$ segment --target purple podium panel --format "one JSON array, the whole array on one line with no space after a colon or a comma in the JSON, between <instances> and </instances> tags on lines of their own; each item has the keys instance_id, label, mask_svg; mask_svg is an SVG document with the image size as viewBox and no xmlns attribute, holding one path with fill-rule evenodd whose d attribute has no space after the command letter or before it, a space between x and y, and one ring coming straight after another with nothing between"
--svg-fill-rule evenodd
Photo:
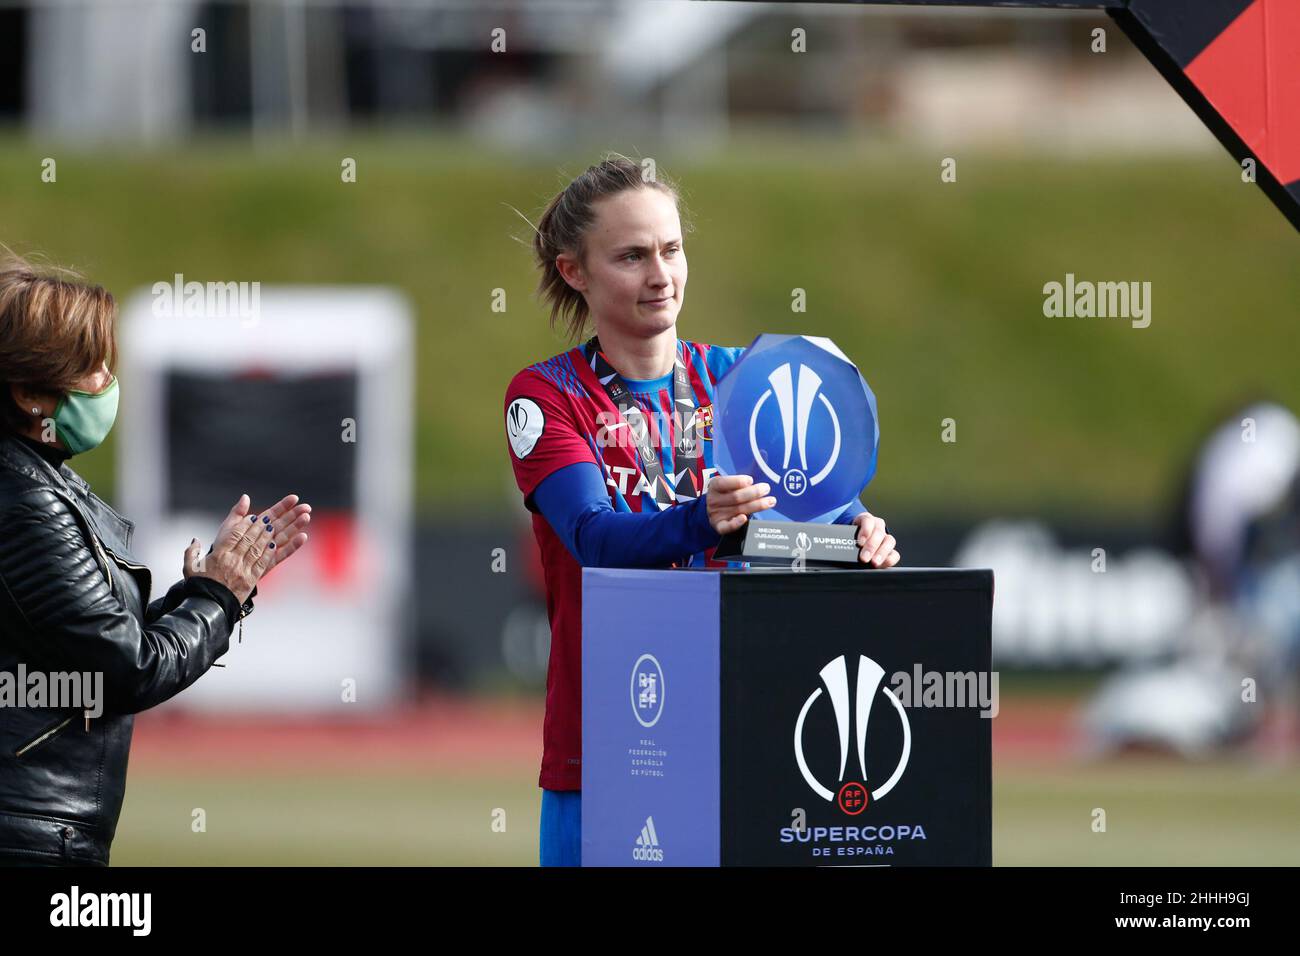
<instances>
[{"instance_id":1,"label":"purple podium panel","mask_svg":"<svg viewBox=\"0 0 1300 956\"><path fill-rule=\"evenodd\" d=\"M586 568L583 573L583 751L582 862L584 866L717 866L720 862L720 715L719 574L702 571Z\"/></svg>"}]
</instances>

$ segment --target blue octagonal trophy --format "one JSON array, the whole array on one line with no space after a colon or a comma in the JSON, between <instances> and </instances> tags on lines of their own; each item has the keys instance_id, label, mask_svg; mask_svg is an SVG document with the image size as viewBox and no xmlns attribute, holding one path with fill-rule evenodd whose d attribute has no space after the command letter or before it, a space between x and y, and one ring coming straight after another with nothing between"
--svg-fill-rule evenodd
<instances>
[{"instance_id":1,"label":"blue octagonal trophy","mask_svg":"<svg viewBox=\"0 0 1300 956\"><path fill-rule=\"evenodd\" d=\"M768 481L777 505L754 516L736 532L723 536L714 557L763 564L823 566L859 566L856 526L829 523L853 502L875 474L879 429L875 396L853 362L829 338L803 335L761 334L719 382L715 399L714 462L720 474L750 474L755 482Z\"/></svg>"}]
</instances>

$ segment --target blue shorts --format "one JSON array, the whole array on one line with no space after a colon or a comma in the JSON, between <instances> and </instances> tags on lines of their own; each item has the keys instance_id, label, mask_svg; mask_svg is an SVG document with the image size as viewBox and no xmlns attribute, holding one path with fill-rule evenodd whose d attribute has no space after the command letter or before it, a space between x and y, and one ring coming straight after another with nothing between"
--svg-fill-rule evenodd
<instances>
[{"instance_id":1,"label":"blue shorts","mask_svg":"<svg viewBox=\"0 0 1300 956\"><path fill-rule=\"evenodd\" d=\"M540 836L540 865L544 867L551 866L581 866L581 791L557 791L542 789Z\"/></svg>"}]
</instances>

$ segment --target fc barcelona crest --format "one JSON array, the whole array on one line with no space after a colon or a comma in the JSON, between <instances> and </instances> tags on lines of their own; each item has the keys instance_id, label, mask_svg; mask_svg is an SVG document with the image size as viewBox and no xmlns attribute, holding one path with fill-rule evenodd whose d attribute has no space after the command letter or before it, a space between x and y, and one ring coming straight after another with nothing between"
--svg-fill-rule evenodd
<instances>
[{"instance_id":1,"label":"fc barcelona crest","mask_svg":"<svg viewBox=\"0 0 1300 956\"><path fill-rule=\"evenodd\" d=\"M702 407L695 410L696 432L696 437L702 440L711 441L713 437L712 433L713 419L713 405Z\"/></svg>"}]
</instances>

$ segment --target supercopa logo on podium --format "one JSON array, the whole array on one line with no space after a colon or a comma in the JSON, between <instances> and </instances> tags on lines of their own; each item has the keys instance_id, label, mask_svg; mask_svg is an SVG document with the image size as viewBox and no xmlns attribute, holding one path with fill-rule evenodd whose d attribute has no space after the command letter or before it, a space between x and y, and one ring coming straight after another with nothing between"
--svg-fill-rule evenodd
<instances>
[{"instance_id":1,"label":"supercopa logo on podium","mask_svg":"<svg viewBox=\"0 0 1300 956\"><path fill-rule=\"evenodd\" d=\"M824 786L809 767L804 746L804 727L808 712L822 695L822 686L815 688L802 706L795 724L794 745L796 760L801 773L811 790L826 801L836 803L841 811L851 816L860 814L867 808L868 800L878 801L892 790L906 769L911 748L910 721L897 695L887 686L882 686L886 674L878 663L859 654L854 700L856 719L853 724L856 743L856 758L861 777L837 784L836 792ZM877 691L893 704L903 733L901 751L893 770L883 784L869 792L867 788L866 741L872 707ZM840 655L823 667L819 675L834 713L839 749L839 772L837 781L844 781L848 762L850 701L846 657ZM790 834L800 829L792 826Z\"/></svg>"}]
</instances>

